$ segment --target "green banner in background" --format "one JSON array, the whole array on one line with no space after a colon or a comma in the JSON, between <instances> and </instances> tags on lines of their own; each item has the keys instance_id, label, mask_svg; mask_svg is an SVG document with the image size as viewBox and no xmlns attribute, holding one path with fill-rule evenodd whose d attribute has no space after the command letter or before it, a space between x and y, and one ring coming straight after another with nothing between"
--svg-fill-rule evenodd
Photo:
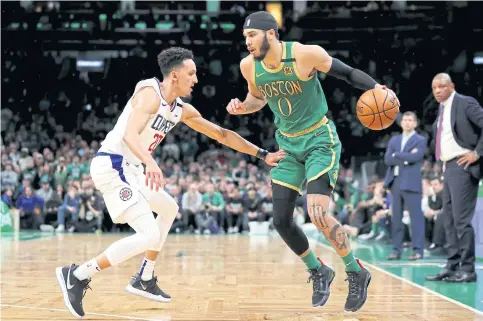
<instances>
[{"instance_id":1,"label":"green banner in background","mask_svg":"<svg viewBox=\"0 0 483 321\"><path fill-rule=\"evenodd\" d=\"M0 202L0 232L12 232L13 230L13 223L10 210L8 206L5 202L1 201Z\"/></svg>"}]
</instances>

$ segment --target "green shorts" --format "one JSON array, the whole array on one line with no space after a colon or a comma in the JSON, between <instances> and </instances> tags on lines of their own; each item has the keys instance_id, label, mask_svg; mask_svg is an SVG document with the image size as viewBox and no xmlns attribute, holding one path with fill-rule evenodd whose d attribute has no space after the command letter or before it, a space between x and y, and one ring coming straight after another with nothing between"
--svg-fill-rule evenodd
<instances>
[{"instance_id":1,"label":"green shorts","mask_svg":"<svg viewBox=\"0 0 483 321\"><path fill-rule=\"evenodd\" d=\"M277 167L272 168L270 174L272 181L277 184L296 190L301 194L302 185L305 181L309 182L314 180L327 173L330 180L330 185L334 188L337 180L341 150L341 144L336 131L334 123L330 120L326 120L323 125L312 131L306 134L298 135L290 137L276 131L276 139L280 149L286 151L287 155L279 162Z\"/></svg>"}]
</instances>

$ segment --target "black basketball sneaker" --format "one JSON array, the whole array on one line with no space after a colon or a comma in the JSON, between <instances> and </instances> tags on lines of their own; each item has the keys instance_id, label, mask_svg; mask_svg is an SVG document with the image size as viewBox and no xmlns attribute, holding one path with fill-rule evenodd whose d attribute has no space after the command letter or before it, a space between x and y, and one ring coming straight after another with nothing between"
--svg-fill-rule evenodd
<instances>
[{"instance_id":1,"label":"black basketball sneaker","mask_svg":"<svg viewBox=\"0 0 483 321\"><path fill-rule=\"evenodd\" d=\"M63 294L65 304L68 309L74 316L78 318L82 318L85 314L83 308L82 301L87 289L92 289L89 287L90 279L80 280L74 276L74 271L79 267L73 263L71 266L59 267L56 268L56 275Z\"/></svg>"},{"instance_id":2,"label":"black basketball sneaker","mask_svg":"<svg viewBox=\"0 0 483 321\"><path fill-rule=\"evenodd\" d=\"M136 273L132 278L131 282L125 288L126 291L130 293L150 299L155 301L162 302L171 302L171 297L160 289L157 284L157 277L153 276L150 280L146 281L142 280L140 274Z\"/></svg>"},{"instance_id":3,"label":"black basketball sneaker","mask_svg":"<svg viewBox=\"0 0 483 321\"><path fill-rule=\"evenodd\" d=\"M365 303L367 298L368 291L368 287L370 283L371 279L371 273L356 259L362 270L358 272L346 272L349 277L345 280L349 282L349 293L344 308L345 312L355 312L359 310Z\"/></svg>"},{"instance_id":4,"label":"black basketball sneaker","mask_svg":"<svg viewBox=\"0 0 483 321\"><path fill-rule=\"evenodd\" d=\"M335 277L335 272L329 266L323 265L317 269L309 269L308 271L310 274L309 278L307 282L308 284L312 279L313 283L313 287L312 306L316 307L325 305L330 295L330 286L332 282Z\"/></svg>"}]
</instances>

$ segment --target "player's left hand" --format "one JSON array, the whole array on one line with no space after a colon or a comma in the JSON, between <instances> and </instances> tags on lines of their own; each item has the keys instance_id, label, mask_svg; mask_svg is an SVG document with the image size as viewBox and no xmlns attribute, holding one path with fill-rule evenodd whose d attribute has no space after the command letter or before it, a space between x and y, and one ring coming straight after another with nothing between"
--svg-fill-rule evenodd
<instances>
[{"instance_id":1,"label":"player's left hand","mask_svg":"<svg viewBox=\"0 0 483 321\"><path fill-rule=\"evenodd\" d=\"M400 107L400 103L394 91L388 88L384 85L376 84L375 88L380 88L389 92L389 94L395 98L398 106Z\"/></svg>"},{"instance_id":2,"label":"player's left hand","mask_svg":"<svg viewBox=\"0 0 483 321\"><path fill-rule=\"evenodd\" d=\"M265 158L265 162L269 165L275 167L276 167L279 161L286 156L286 152L282 150L280 150L274 153L268 153L266 157Z\"/></svg>"},{"instance_id":3,"label":"player's left hand","mask_svg":"<svg viewBox=\"0 0 483 321\"><path fill-rule=\"evenodd\" d=\"M457 163L459 166L464 165L466 166L463 168L467 169L469 165L473 164L475 162L479 159L479 156L473 151L471 151L459 156Z\"/></svg>"},{"instance_id":4,"label":"player's left hand","mask_svg":"<svg viewBox=\"0 0 483 321\"><path fill-rule=\"evenodd\" d=\"M228 104L226 108L229 113L233 115L234 115L242 113L245 109L245 105L237 98L233 99L232 98L229 104Z\"/></svg>"}]
</instances>

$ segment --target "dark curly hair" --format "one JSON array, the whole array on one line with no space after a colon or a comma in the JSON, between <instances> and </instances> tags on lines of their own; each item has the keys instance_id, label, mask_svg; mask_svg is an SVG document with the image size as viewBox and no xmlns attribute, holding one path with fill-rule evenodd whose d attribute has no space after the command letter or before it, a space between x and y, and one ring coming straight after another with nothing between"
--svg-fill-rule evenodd
<instances>
[{"instance_id":1,"label":"dark curly hair","mask_svg":"<svg viewBox=\"0 0 483 321\"><path fill-rule=\"evenodd\" d=\"M159 66L163 77L167 77L172 70L177 67L183 64L184 60L189 59L193 59L193 55L192 51L184 48L178 47L172 47L161 51L157 58Z\"/></svg>"}]
</instances>

